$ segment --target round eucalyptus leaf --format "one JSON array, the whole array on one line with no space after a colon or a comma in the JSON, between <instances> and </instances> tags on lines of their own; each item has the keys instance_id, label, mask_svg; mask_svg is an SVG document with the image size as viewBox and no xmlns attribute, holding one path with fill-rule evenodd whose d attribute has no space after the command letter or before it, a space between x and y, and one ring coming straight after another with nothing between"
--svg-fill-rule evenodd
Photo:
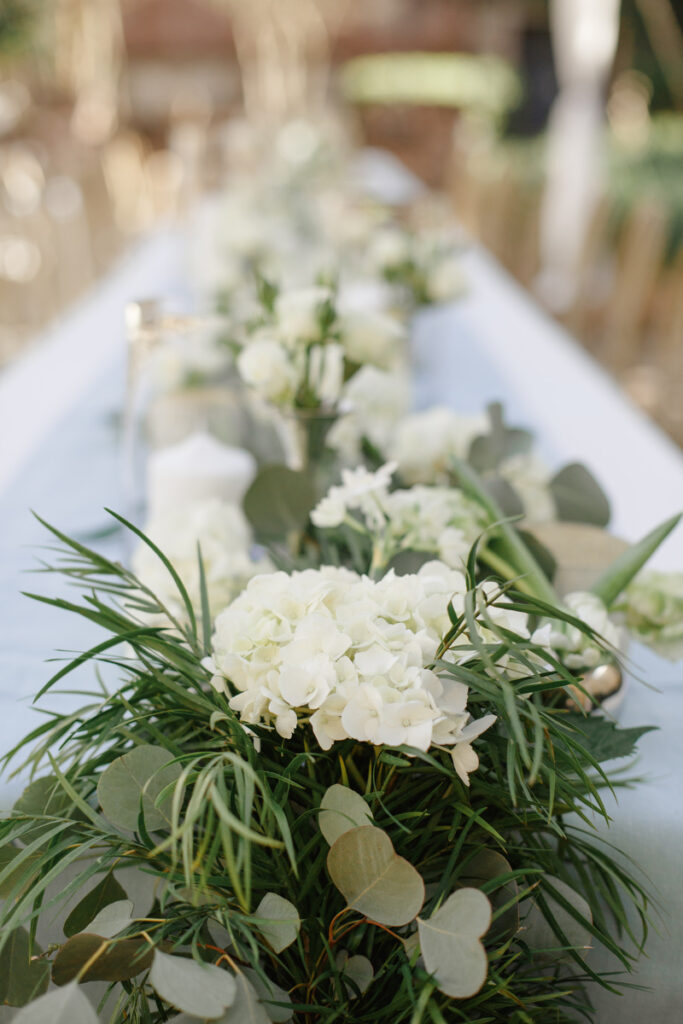
<instances>
[{"instance_id":1,"label":"round eucalyptus leaf","mask_svg":"<svg viewBox=\"0 0 683 1024\"><path fill-rule=\"evenodd\" d=\"M486 980L488 965L486 952L480 940L489 928L491 921L491 906L486 896L477 889L465 888L454 892L428 920L418 919L419 940L426 970L432 974L439 990L452 998L464 999L477 993Z\"/></svg>"},{"instance_id":2,"label":"round eucalyptus leaf","mask_svg":"<svg viewBox=\"0 0 683 1024\"><path fill-rule=\"evenodd\" d=\"M246 494L243 503L244 511L256 534L263 537L283 537L294 531L300 531L306 528L310 512L316 504L317 494L313 477L305 472L293 470L283 465L265 466L255 479Z\"/></svg>"},{"instance_id":3,"label":"round eucalyptus leaf","mask_svg":"<svg viewBox=\"0 0 683 1024\"><path fill-rule=\"evenodd\" d=\"M159 807L155 806L156 799L163 790L177 780L181 774L180 765L170 763L173 759L167 750L150 745L141 745L113 761L101 776L97 788L97 794L104 815L112 824L129 831L137 831L141 802L146 827L152 832L171 828L170 814L171 796L167 796Z\"/></svg>"},{"instance_id":4,"label":"round eucalyptus leaf","mask_svg":"<svg viewBox=\"0 0 683 1024\"><path fill-rule=\"evenodd\" d=\"M301 925L297 909L290 901L274 893L267 893L260 902L256 910L254 917L259 930L274 952L279 953L296 941Z\"/></svg>"},{"instance_id":5,"label":"round eucalyptus leaf","mask_svg":"<svg viewBox=\"0 0 683 1024\"><path fill-rule=\"evenodd\" d=\"M110 937L96 927L88 927L104 908L111 904L127 900L127 894L112 872L109 872L79 902L68 915L64 924L64 934L69 937L86 930L104 937Z\"/></svg>"},{"instance_id":6,"label":"round eucalyptus leaf","mask_svg":"<svg viewBox=\"0 0 683 1024\"><path fill-rule=\"evenodd\" d=\"M102 936L91 933L82 933L72 937L61 947L52 963L52 979L57 986L65 985L74 980L89 961L99 953L82 976L80 981L102 981L113 982L127 980L134 977L150 966L154 952L143 939L125 939L111 943Z\"/></svg>"},{"instance_id":7,"label":"round eucalyptus leaf","mask_svg":"<svg viewBox=\"0 0 683 1024\"><path fill-rule=\"evenodd\" d=\"M327 866L333 882L345 897L348 906L380 924L397 927L408 923L414 919L422 907L425 897L424 883L420 875L409 862L395 853L390 839L383 831L371 825L347 830L335 842L328 853Z\"/></svg>"},{"instance_id":8,"label":"round eucalyptus leaf","mask_svg":"<svg viewBox=\"0 0 683 1024\"><path fill-rule=\"evenodd\" d=\"M226 971L212 964L204 964L188 958L163 953L156 949L148 981L159 996L176 1008L193 1016L214 1020L222 1017L225 1011L236 1000L237 988L234 977Z\"/></svg>"},{"instance_id":9,"label":"round eucalyptus leaf","mask_svg":"<svg viewBox=\"0 0 683 1024\"><path fill-rule=\"evenodd\" d=\"M6 941L0 957L0 1005L23 1006L44 993L49 985L50 973L49 963L43 960L30 960L28 933L22 926L12 931ZM32 950L34 956L40 953L42 949L34 942Z\"/></svg>"},{"instance_id":10,"label":"round eucalyptus leaf","mask_svg":"<svg viewBox=\"0 0 683 1024\"><path fill-rule=\"evenodd\" d=\"M530 525L527 531L549 551L555 562L554 580L557 591L562 595L575 591L588 590L628 547L627 543L613 536L604 529L587 523L567 522L549 522Z\"/></svg>"},{"instance_id":11,"label":"round eucalyptus leaf","mask_svg":"<svg viewBox=\"0 0 683 1024\"><path fill-rule=\"evenodd\" d=\"M133 914L134 906L132 901L125 899L110 904L103 908L93 919L89 924L88 928L91 933L107 938L112 938L133 923Z\"/></svg>"},{"instance_id":12,"label":"round eucalyptus leaf","mask_svg":"<svg viewBox=\"0 0 683 1024\"><path fill-rule=\"evenodd\" d=\"M93 1007L77 984L73 983L62 988L53 990L33 1001L23 1008L14 1016L12 1024L98 1024L98 1018Z\"/></svg>"},{"instance_id":13,"label":"round eucalyptus leaf","mask_svg":"<svg viewBox=\"0 0 683 1024\"><path fill-rule=\"evenodd\" d=\"M467 863L463 872L458 879L459 886L478 888L512 872L512 867L503 855L494 849L481 848ZM519 906L515 903L496 919L491 932L499 940L506 939L517 933L519 926ZM518 887L515 879L508 879L497 888L486 893L494 911L508 904L517 897Z\"/></svg>"},{"instance_id":14,"label":"round eucalyptus leaf","mask_svg":"<svg viewBox=\"0 0 683 1024\"><path fill-rule=\"evenodd\" d=\"M542 879L539 891L547 909L543 909L538 898L531 898L525 903L529 908L523 923L522 938L538 957L544 959L561 959L568 955L568 948L585 951L592 945L592 935L588 929L574 914L592 925L592 911L584 898L561 879L546 874ZM573 913L566 906L572 907Z\"/></svg>"},{"instance_id":15,"label":"round eucalyptus leaf","mask_svg":"<svg viewBox=\"0 0 683 1024\"><path fill-rule=\"evenodd\" d=\"M340 951L337 960L337 964L344 979L348 978L354 984L347 986L349 994L352 998L358 996L356 989L362 994L368 989L374 977L374 969L369 959L361 955L349 956L346 951Z\"/></svg>"},{"instance_id":16,"label":"round eucalyptus leaf","mask_svg":"<svg viewBox=\"0 0 683 1024\"><path fill-rule=\"evenodd\" d=\"M236 993L234 1001L220 1019L220 1024L271 1024L271 1019L260 999L259 994L244 973L235 974Z\"/></svg>"},{"instance_id":17,"label":"round eucalyptus leaf","mask_svg":"<svg viewBox=\"0 0 683 1024\"><path fill-rule=\"evenodd\" d=\"M587 468L579 463L572 463L559 471L550 482L550 489L556 508L559 520L588 523L603 527L610 521L610 509L609 502L601 487Z\"/></svg>"},{"instance_id":18,"label":"round eucalyptus leaf","mask_svg":"<svg viewBox=\"0 0 683 1024\"><path fill-rule=\"evenodd\" d=\"M335 784L327 789L321 801L319 819L319 828L330 847L345 832L353 828L372 824L373 816L368 805L361 795L344 785Z\"/></svg>"},{"instance_id":19,"label":"round eucalyptus leaf","mask_svg":"<svg viewBox=\"0 0 683 1024\"><path fill-rule=\"evenodd\" d=\"M274 1024L287 1024L292 1018L291 1000L288 993L269 979L263 977L253 969L245 968L244 973L255 990L265 1009L268 1017Z\"/></svg>"}]
</instances>

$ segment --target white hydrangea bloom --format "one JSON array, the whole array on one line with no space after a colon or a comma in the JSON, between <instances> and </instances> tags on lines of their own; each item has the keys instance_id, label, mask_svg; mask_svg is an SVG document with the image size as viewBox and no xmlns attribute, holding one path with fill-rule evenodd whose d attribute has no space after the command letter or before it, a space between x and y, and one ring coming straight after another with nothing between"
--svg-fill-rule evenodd
<instances>
[{"instance_id":1,"label":"white hydrangea bloom","mask_svg":"<svg viewBox=\"0 0 683 1024\"><path fill-rule=\"evenodd\" d=\"M550 622L542 625L535 631L532 638L534 642L556 653L568 668L580 670L594 668L606 660L606 652L579 629L569 624L557 622ZM623 647L624 639L621 629L611 620L608 611L601 599L592 593L580 591L568 594L563 599L564 605L574 616L589 626L610 645L618 650Z\"/></svg>"},{"instance_id":2,"label":"white hydrangea bloom","mask_svg":"<svg viewBox=\"0 0 683 1024\"><path fill-rule=\"evenodd\" d=\"M164 553L180 577L196 612L201 613L201 590L197 546L200 544L210 610L214 616L237 595L253 575L270 571L270 564L266 558L255 561L250 557L251 531L242 511L236 505L217 499L210 499L159 515L147 524L144 532ZM186 618L185 607L171 575L157 555L141 541L132 558L133 570L142 583L150 589L174 617L180 621Z\"/></svg>"},{"instance_id":3,"label":"white hydrangea bloom","mask_svg":"<svg viewBox=\"0 0 683 1024\"><path fill-rule=\"evenodd\" d=\"M487 432L487 419L484 415L470 416L457 414L449 408L437 406L405 417L397 426L387 451L389 457L397 462L402 478L409 484L421 483L440 484L448 483L450 461L453 455L459 458L466 458L472 441L475 437Z\"/></svg>"},{"instance_id":4,"label":"white hydrangea bloom","mask_svg":"<svg viewBox=\"0 0 683 1024\"><path fill-rule=\"evenodd\" d=\"M467 558L472 545L486 524L486 518L480 507L468 498L458 489L417 485L411 488L397 490L387 495L383 504L388 520L388 530L390 535L400 547L436 553L441 561L452 567L460 567Z\"/></svg>"},{"instance_id":5,"label":"white hydrangea bloom","mask_svg":"<svg viewBox=\"0 0 683 1024\"><path fill-rule=\"evenodd\" d=\"M496 720L491 714L473 723L467 708L468 687L454 680L441 680L429 666L449 625L447 607L452 599L464 601L465 576L434 561L412 576L396 577L392 572L377 582L342 568L326 567L287 574L280 572L252 579L244 591L216 620L210 669L214 672L212 683L220 692L233 693L229 703L246 725L266 724L288 739L301 722L309 722L320 746L327 750L337 741L349 738L381 745L409 745L425 751L434 743L454 749L454 765L463 782L476 765L470 743Z\"/></svg>"}]
</instances>

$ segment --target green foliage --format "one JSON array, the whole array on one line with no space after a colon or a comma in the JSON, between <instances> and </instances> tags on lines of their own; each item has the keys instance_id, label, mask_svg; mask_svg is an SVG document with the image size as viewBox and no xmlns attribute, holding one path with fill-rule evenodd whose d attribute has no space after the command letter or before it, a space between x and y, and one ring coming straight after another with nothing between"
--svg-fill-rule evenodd
<instances>
[{"instance_id":1,"label":"green foliage","mask_svg":"<svg viewBox=\"0 0 683 1024\"><path fill-rule=\"evenodd\" d=\"M31 960L31 945L27 930L21 927L13 930L8 937L3 953L2 965L0 969L0 1003L12 1006L23 1006L43 994L47 990L50 974L50 964L43 960ZM33 947L33 956L41 953L40 949L34 942Z\"/></svg>"},{"instance_id":2,"label":"green foliage","mask_svg":"<svg viewBox=\"0 0 683 1024\"><path fill-rule=\"evenodd\" d=\"M274 465L263 468L250 487L244 499L244 511L258 537L270 539L284 537L291 532L303 531L307 526L309 515L318 498L314 480L310 474L293 470L281 465Z\"/></svg>"},{"instance_id":3,"label":"green foliage","mask_svg":"<svg viewBox=\"0 0 683 1024\"><path fill-rule=\"evenodd\" d=\"M678 514L667 520L625 551L601 576L591 589L593 593L600 597L606 606L610 607L646 563L651 556L680 522L683 514Z\"/></svg>"},{"instance_id":4,"label":"green foliage","mask_svg":"<svg viewBox=\"0 0 683 1024\"><path fill-rule=\"evenodd\" d=\"M115 986L114 1024L130 1021L159 1024L177 1011L230 1023L273 1021L374 1024L468 1021L564 1024L591 1010L583 986L591 979L616 990L615 980L594 973L584 947L601 942L628 972L647 933L648 895L630 869L596 835L595 820L609 820L604 798L612 784L601 763L606 750L630 753L637 735L610 725L610 736L566 708L578 678L537 646L498 627L470 589L462 615L453 611L434 671L468 686L472 715L495 714L497 722L479 743L480 767L464 786L447 750L388 749L346 740L323 752L304 726L289 741L257 725L245 730L202 664L206 644L195 626L141 627L139 613L161 608L127 570L61 536L60 569L85 591L81 599L40 599L100 625L110 638L61 667L44 688L46 695L75 668L90 662L96 681L76 714L51 713L5 760L53 781L29 792L0 824L0 887L7 896L0 923L0 978L15 929L26 926L27 943L38 919L54 920L76 894L80 902L67 918L70 937L35 962L49 966L58 989L32 1004L18 1024L59 1021L93 1024L74 980L105 979ZM112 883L112 873L137 868L154 880L155 906L142 920ZM537 619L548 616L591 631L548 601L509 586L500 601ZM473 967L471 993L446 994L464 981L453 964L455 946ZM447 660L449 646L465 635L457 665ZM468 566L471 588L481 579L475 551ZM484 929L484 905L493 921Z\"/></svg>"},{"instance_id":5,"label":"green foliage","mask_svg":"<svg viewBox=\"0 0 683 1024\"><path fill-rule=\"evenodd\" d=\"M549 486L556 506L558 518L562 521L588 523L605 527L609 522L611 513L609 502L601 487L586 467L578 463L572 463L556 473Z\"/></svg>"},{"instance_id":6,"label":"green foliage","mask_svg":"<svg viewBox=\"0 0 683 1024\"><path fill-rule=\"evenodd\" d=\"M126 899L125 891L115 878L112 872L108 872L102 879L77 905L71 912L64 923L64 935L70 937L86 929L87 925L94 921L103 909L109 905Z\"/></svg>"}]
</instances>

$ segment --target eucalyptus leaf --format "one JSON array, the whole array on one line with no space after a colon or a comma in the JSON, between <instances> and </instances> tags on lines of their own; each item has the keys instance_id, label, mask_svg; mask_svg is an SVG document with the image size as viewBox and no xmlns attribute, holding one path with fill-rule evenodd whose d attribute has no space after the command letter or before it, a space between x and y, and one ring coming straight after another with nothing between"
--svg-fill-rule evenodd
<instances>
[{"instance_id":1,"label":"eucalyptus leaf","mask_svg":"<svg viewBox=\"0 0 683 1024\"><path fill-rule=\"evenodd\" d=\"M264 1006L257 991L242 971L235 975L236 994L233 1002L220 1019L220 1024L271 1024L271 1019Z\"/></svg>"},{"instance_id":2,"label":"eucalyptus leaf","mask_svg":"<svg viewBox=\"0 0 683 1024\"><path fill-rule=\"evenodd\" d=\"M269 979L265 979L256 971L246 967L243 972L255 990L267 1013L268 1018L275 1024L287 1024L292 1018L291 1000L288 993Z\"/></svg>"},{"instance_id":3,"label":"eucalyptus leaf","mask_svg":"<svg viewBox=\"0 0 683 1024\"><path fill-rule=\"evenodd\" d=\"M82 820L83 816L79 810L74 807L71 799L54 775L34 779L24 790L13 806L12 814L40 817L71 818ZM28 844L45 832L54 823L36 821L32 828L23 833L22 841Z\"/></svg>"},{"instance_id":4,"label":"eucalyptus leaf","mask_svg":"<svg viewBox=\"0 0 683 1024\"><path fill-rule=\"evenodd\" d=\"M176 1008L197 1017L216 1020L222 1016L226 1009L234 1003L237 993L237 986L233 976L218 966L198 962L192 959L163 953L156 949L148 981L159 996Z\"/></svg>"},{"instance_id":5,"label":"eucalyptus leaf","mask_svg":"<svg viewBox=\"0 0 683 1024\"><path fill-rule=\"evenodd\" d=\"M0 885L0 899L5 899L11 896L17 886L19 886L19 891L23 891L30 883L33 876L37 871L40 860L40 854L36 852L28 855L13 870L9 870ZM4 872L19 856L22 851L19 848L6 844L0 847L0 873ZM25 883L20 884L25 877Z\"/></svg>"},{"instance_id":6,"label":"eucalyptus leaf","mask_svg":"<svg viewBox=\"0 0 683 1024\"><path fill-rule=\"evenodd\" d=\"M463 872L458 878L459 886L479 888L512 872L512 867L503 855L494 849L480 848L468 862ZM505 911L492 925L491 936L499 940L506 939L517 933L519 926L519 907L515 904ZM514 879L509 879L498 887L488 892L487 896L495 912L516 898L518 893L518 886Z\"/></svg>"},{"instance_id":7,"label":"eucalyptus leaf","mask_svg":"<svg viewBox=\"0 0 683 1024\"><path fill-rule=\"evenodd\" d=\"M584 898L561 879L546 874L541 881L540 892L547 911L541 907L538 897L525 901L529 909L524 921L522 937L536 957L543 959L563 959L569 956L568 949L584 951L592 945L592 935L580 918L592 925L592 915L590 907ZM572 914L563 903L574 909ZM556 933L561 932L566 941Z\"/></svg>"},{"instance_id":8,"label":"eucalyptus leaf","mask_svg":"<svg viewBox=\"0 0 683 1024\"><path fill-rule=\"evenodd\" d=\"M422 566L438 557L438 553L433 551L424 551L407 549L399 552L391 558L386 567L386 572L393 570L396 575L400 576L416 574Z\"/></svg>"},{"instance_id":9,"label":"eucalyptus leaf","mask_svg":"<svg viewBox=\"0 0 683 1024\"><path fill-rule=\"evenodd\" d=\"M506 480L500 477L495 476L491 478L484 478L484 484L488 493L495 502L506 517L515 517L524 515L525 509L524 504L514 487Z\"/></svg>"},{"instance_id":10,"label":"eucalyptus leaf","mask_svg":"<svg viewBox=\"0 0 683 1024\"><path fill-rule=\"evenodd\" d=\"M73 909L68 916L64 924L64 933L68 938L85 930L107 905L127 900L127 894L112 872L108 872L100 881ZM92 927L87 930L104 937L110 937L96 927Z\"/></svg>"},{"instance_id":11,"label":"eucalyptus leaf","mask_svg":"<svg viewBox=\"0 0 683 1024\"><path fill-rule=\"evenodd\" d=\"M599 526L606 526L610 519L610 509L609 502L601 487L587 468L579 463L572 463L560 470L551 480L550 489L556 508L559 520L566 521L589 523Z\"/></svg>"},{"instance_id":12,"label":"eucalyptus leaf","mask_svg":"<svg viewBox=\"0 0 683 1024\"><path fill-rule=\"evenodd\" d=\"M74 983L59 989L53 990L33 1001L19 1011L12 1020L12 1024L99 1024L95 1010L78 985Z\"/></svg>"},{"instance_id":13,"label":"eucalyptus leaf","mask_svg":"<svg viewBox=\"0 0 683 1024\"><path fill-rule=\"evenodd\" d=\"M591 587L591 591L603 601L605 605L609 608L663 542L679 523L682 515L678 514L667 520L621 554Z\"/></svg>"},{"instance_id":14,"label":"eucalyptus leaf","mask_svg":"<svg viewBox=\"0 0 683 1024\"><path fill-rule=\"evenodd\" d=\"M295 942L301 926L301 922L296 907L288 900L274 893L267 893L259 903L254 916L259 930L274 952L279 953Z\"/></svg>"},{"instance_id":15,"label":"eucalyptus leaf","mask_svg":"<svg viewBox=\"0 0 683 1024\"><path fill-rule=\"evenodd\" d=\"M31 959L29 953L29 933L22 927L13 930L7 939L0 958L0 1003L17 1007L25 1005L46 991L50 981L50 966L48 961ZM32 952L34 957L43 951L34 941Z\"/></svg>"},{"instance_id":16,"label":"eucalyptus leaf","mask_svg":"<svg viewBox=\"0 0 683 1024\"><path fill-rule=\"evenodd\" d=\"M305 472L293 470L281 465L274 465L263 468L252 483L245 496L243 505L246 516L258 536L269 538L281 538L290 533L304 530L308 524L309 514L317 503L317 492L313 476Z\"/></svg>"},{"instance_id":17,"label":"eucalyptus leaf","mask_svg":"<svg viewBox=\"0 0 683 1024\"><path fill-rule=\"evenodd\" d=\"M490 425L488 434L477 436L471 443L468 456L469 463L479 472L484 473L496 470L503 461L516 455L529 453L533 444L533 435L525 429L508 427L505 423L502 404L493 402L487 409Z\"/></svg>"},{"instance_id":18,"label":"eucalyptus leaf","mask_svg":"<svg viewBox=\"0 0 683 1024\"><path fill-rule=\"evenodd\" d=\"M364 994L374 979L374 968L369 959L362 955L349 956L346 951L341 951L336 960L343 979L347 978L354 984L347 986L351 998Z\"/></svg>"},{"instance_id":19,"label":"eucalyptus leaf","mask_svg":"<svg viewBox=\"0 0 683 1024\"><path fill-rule=\"evenodd\" d=\"M72 937L61 947L52 963L52 979L57 986L65 985L74 980L93 957L95 958L85 972L80 976L80 981L102 981L113 982L131 979L149 967L152 961L153 951L145 940L139 939L127 939L111 942L103 937L92 933L82 933Z\"/></svg>"},{"instance_id":20,"label":"eucalyptus leaf","mask_svg":"<svg viewBox=\"0 0 683 1024\"><path fill-rule=\"evenodd\" d=\"M141 804L146 827L151 831L171 828L170 809L172 798L170 794L165 798L161 807L155 807L155 800L163 790L177 780L181 774L180 765L170 763L172 759L167 750L150 745L141 745L113 761L101 776L97 788L97 794L104 815L112 824L130 831L137 831Z\"/></svg>"},{"instance_id":21,"label":"eucalyptus leaf","mask_svg":"<svg viewBox=\"0 0 683 1024\"><path fill-rule=\"evenodd\" d=\"M107 905L95 916L88 926L89 932L107 938L112 938L130 926L134 920L133 916L134 906L131 900L125 899Z\"/></svg>"},{"instance_id":22,"label":"eucalyptus leaf","mask_svg":"<svg viewBox=\"0 0 683 1024\"><path fill-rule=\"evenodd\" d=\"M481 988L486 980L488 965L486 952L480 940L491 924L491 905L486 896L476 888L465 888L454 892L428 920L417 918L420 946L426 969L432 975L439 990L452 998L464 999L475 995Z\"/></svg>"},{"instance_id":23,"label":"eucalyptus leaf","mask_svg":"<svg viewBox=\"0 0 683 1024\"><path fill-rule=\"evenodd\" d=\"M396 927L407 924L414 919L422 907L425 897L424 883L420 875L410 863L396 854L390 839L383 831L371 825L347 830L335 842L328 853L327 866L333 882L345 897L348 906L380 924Z\"/></svg>"},{"instance_id":24,"label":"eucalyptus leaf","mask_svg":"<svg viewBox=\"0 0 683 1024\"><path fill-rule=\"evenodd\" d=\"M530 537L548 551L554 561L553 579L558 592L562 595L591 588L601 575L628 546L625 542L599 527L585 523L555 521L529 525L524 538Z\"/></svg>"},{"instance_id":25,"label":"eucalyptus leaf","mask_svg":"<svg viewBox=\"0 0 683 1024\"><path fill-rule=\"evenodd\" d=\"M346 786L335 784L327 789L321 801L319 819L319 828L330 847L345 832L353 828L372 824L373 816L368 805L361 795Z\"/></svg>"}]
</instances>

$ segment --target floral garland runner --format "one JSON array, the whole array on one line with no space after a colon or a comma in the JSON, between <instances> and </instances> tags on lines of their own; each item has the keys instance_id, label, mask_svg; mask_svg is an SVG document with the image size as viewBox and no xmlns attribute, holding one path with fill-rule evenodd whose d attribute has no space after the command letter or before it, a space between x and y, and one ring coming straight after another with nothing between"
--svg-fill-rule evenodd
<instances>
[{"instance_id":1,"label":"floral garland runner","mask_svg":"<svg viewBox=\"0 0 683 1024\"><path fill-rule=\"evenodd\" d=\"M59 546L55 567L81 590L80 600L37 598L102 626L107 638L54 673L40 697L85 664L94 683L76 714L52 714L6 757L6 765L28 768L34 779L0 827L0 896L4 899L0 991L20 1024L187 1021L406 1024L482 1021L547 1024L592 1017L589 982L618 991L646 941L649 897L637 871L601 840L612 787L625 783L608 762L631 757L646 727L623 729L599 709L606 677L620 681L625 630L677 657L681 644L681 579L640 571L679 520L669 520L631 548L608 539L606 498L587 471L574 464L553 475L538 461L528 432L506 424L500 406L471 419L440 409L412 415L394 390L408 379L403 320L393 310L348 313L340 283L281 289L259 274L256 294L235 314L229 343L246 386L294 418L305 436L296 465L262 466L239 509L216 496L153 520L145 532L128 523L140 543L129 570L49 527ZM387 283L408 282L416 302L429 292L403 229L385 225L371 234ZM581 588L557 588L582 543L599 552ZM608 948L625 975L600 975L591 965L590 947ZM431 283L432 297L453 292L453 267ZM43 949L35 932L47 922L52 931Z\"/></svg>"}]
</instances>

